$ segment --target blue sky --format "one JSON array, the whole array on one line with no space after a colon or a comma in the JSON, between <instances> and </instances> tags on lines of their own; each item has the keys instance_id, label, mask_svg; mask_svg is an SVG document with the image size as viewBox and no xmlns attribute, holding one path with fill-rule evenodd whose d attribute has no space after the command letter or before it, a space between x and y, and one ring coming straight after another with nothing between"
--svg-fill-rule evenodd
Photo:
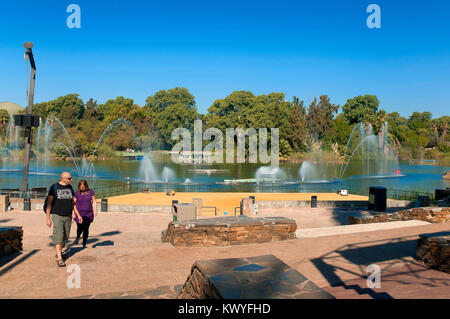
<instances>
[{"instance_id":1,"label":"blue sky","mask_svg":"<svg viewBox=\"0 0 450 319\"><path fill-rule=\"evenodd\" d=\"M390 112L396 111L405 116L414 111L431 111L435 117L449 114L450 92L450 1L358 0L260 1L136 1L92 0L24 1L2 0L0 6L0 101L10 101L26 105L25 90L26 82L22 43L33 41L38 74L36 88L35 102L46 101L68 93L78 93L84 101L93 97L103 104L107 99L122 96L133 98L137 104L144 105L146 97L161 89L184 86L195 96L199 111L204 113L215 99L223 98L235 90L249 90L256 94L284 92L289 100L295 95L309 103L315 95L328 94L333 102L343 105L348 98L363 94L376 94L381 102L380 107ZM367 6L376 2L381 8L381 29L370 29L366 26ZM81 6L81 29L68 29L66 8L71 2Z\"/></svg>"}]
</instances>

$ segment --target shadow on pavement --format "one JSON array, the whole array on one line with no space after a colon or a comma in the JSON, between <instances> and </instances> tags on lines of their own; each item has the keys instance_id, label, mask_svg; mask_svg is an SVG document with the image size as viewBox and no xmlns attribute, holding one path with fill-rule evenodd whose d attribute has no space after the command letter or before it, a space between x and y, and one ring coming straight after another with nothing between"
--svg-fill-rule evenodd
<instances>
[{"instance_id":1,"label":"shadow on pavement","mask_svg":"<svg viewBox=\"0 0 450 319\"><path fill-rule=\"evenodd\" d=\"M72 248L68 249L68 250L65 255L66 255L66 258L70 258L72 257L79 252L83 250L83 247L76 247Z\"/></svg>"},{"instance_id":2,"label":"shadow on pavement","mask_svg":"<svg viewBox=\"0 0 450 319\"><path fill-rule=\"evenodd\" d=\"M112 231L110 232L104 232L104 233L97 235L100 236L111 236L116 235L122 233L119 231Z\"/></svg>"},{"instance_id":3,"label":"shadow on pavement","mask_svg":"<svg viewBox=\"0 0 450 319\"><path fill-rule=\"evenodd\" d=\"M114 246L114 242L110 240L108 240L98 243L95 244L91 247L95 248L101 246Z\"/></svg>"},{"instance_id":4,"label":"shadow on pavement","mask_svg":"<svg viewBox=\"0 0 450 319\"><path fill-rule=\"evenodd\" d=\"M367 271L367 266L372 264L383 263L382 272L388 270L400 261L407 263L411 263L411 257L415 258L416 250L416 238L398 238L390 240L384 240L351 244L343 246L320 257L311 260L315 266L332 287L342 287L346 289L350 289L361 295L365 294L377 299L389 299L393 297L387 292L378 292L370 288L360 286L355 284L351 285L347 285L338 274L344 272L352 275L357 278L366 280L370 274Z\"/></svg>"},{"instance_id":5,"label":"shadow on pavement","mask_svg":"<svg viewBox=\"0 0 450 319\"><path fill-rule=\"evenodd\" d=\"M4 268L0 270L0 276L1 276L19 264L23 262L35 254L40 250L36 249L25 254L21 253L14 253L10 255L4 256L0 259L0 267L2 267L15 259L15 261ZM16 259L16 258L20 256L23 256L19 259Z\"/></svg>"}]
</instances>

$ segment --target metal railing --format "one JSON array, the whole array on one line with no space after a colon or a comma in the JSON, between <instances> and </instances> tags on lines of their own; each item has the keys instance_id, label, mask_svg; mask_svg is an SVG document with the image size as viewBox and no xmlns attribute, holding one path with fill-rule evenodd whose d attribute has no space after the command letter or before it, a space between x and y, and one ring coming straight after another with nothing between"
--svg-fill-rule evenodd
<instances>
[{"instance_id":1,"label":"metal railing","mask_svg":"<svg viewBox=\"0 0 450 319\"><path fill-rule=\"evenodd\" d=\"M202 211L203 214L203 210L206 209L210 209L214 210L214 216L217 216L217 208L214 206L203 206L201 207Z\"/></svg>"},{"instance_id":2,"label":"metal railing","mask_svg":"<svg viewBox=\"0 0 450 319\"><path fill-rule=\"evenodd\" d=\"M138 183L132 183L128 184L118 184L110 186L108 186L94 187L95 195L97 198L101 198L128 194L140 192L150 189L147 185Z\"/></svg>"},{"instance_id":3,"label":"metal railing","mask_svg":"<svg viewBox=\"0 0 450 319\"><path fill-rule=\"evenodd\" d=\"M406 190L391 189L387 188L387 198L390 199L399 200L414 201L427 196L430 202L435 202L435 193L431 192L418 191ZM365 188L357 187L359 188L348 186L344 186L344 189L348 189L349 193L358 195L367 196L369 195L369 187Z\"/></svg>"},{"instance_id":4,"label":"metal railing","mask_svg":"<svg viewBox=\"0 0 450 319\"><path fill-rule=\"evenodd\" d=\"M0 189L0 195L6 195L10 197L8 198L26 198L37 199L44 198L47 196L47 192L37 191L29 191L24 194L24 193L18 190L4 189Z\"/></svg>"},{"instance_id":5,"label":"metal railing","mask_svg":"<svg viewBox=\"0 0 450 319\"><path fill-rule=\"evenodd\" d=\"M216 191L235 192L249 191L254 192L259 192L281 190L291 192L311 192L315 193L322 192L330 192L330 186L314 185L288 185L273 183L267 183L256 185L251 185L251 189L242 188L249 185L225 185L213 183L199 183L195 184L177 183L153 183L149 184L145 183L119 183L109 186L105 186L93 187L97 198L103 198L147 191L152 192L166 192L172 189L182 192L212 192ZM430 202L435 202L435 193L420 191L391 189L387 188L387 196L390 199L414 201L427 196ZM338 189L347 189L350 194L369 196L369 187L357 187L359 186L336 183L333 186L337 192ZM24 198L24 194L17 189L0 189L0 195L7 195L11 198ZM45 198L48 193L41 190L34 192L32 188L27 194L27 198ZM235 215L238 213L235 207Z\"/></svg>"}]
</instances>

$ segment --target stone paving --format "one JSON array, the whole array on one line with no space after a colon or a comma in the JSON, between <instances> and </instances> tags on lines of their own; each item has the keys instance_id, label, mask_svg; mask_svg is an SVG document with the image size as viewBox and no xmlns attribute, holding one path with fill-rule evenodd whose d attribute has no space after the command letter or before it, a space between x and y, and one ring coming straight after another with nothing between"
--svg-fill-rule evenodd
<instances>
[{"instance_id":1,"label":"stone paving","mask_svg":"<svg viewBox=\"0 0 450 319\"><path fill-rule=\"evenodd\" d=\"M115 298L174 297L177 291L175 287L180 287L186 280L194 263L199 260L242 258L272 254L315 284L338 298L351 296L372 298L380 296L373 293L357 293L366 288L367 266L375 263L392 279L376 292L396 298L422 297L437 298L450 298L450 275L443 272L426 267L416 259L416 243L420 234L450 231L450 223L418 225L409 227L305 238L282 241L224 247L174 247L170 244L161 242L161 233L172 219L169 214L159 213L99 213L91 227L91 236L86 249L72 243L74 236L74 228L71 233L67 265L78 264L81 269L81 288L67 288L68 268L60 268L56 266L51 239L52 230L45 225L45 215L40 211L31 212L12 211L0 214L0 227L23 226L23 252L0 258L0 298L73 298L81 296L88 298ZM290 210L286 212L271 212L276 215L295 219L299 228L319 226L317 221L341 221L338 211L320 209L306 209ZM317 219L311 221L313 214Z\"/></svg>"},{"instance_id":2,"label":"stone paving","mask_svg":"<svg viewBox=\"0 0 450 319\"><path fill-rule=\"evenodd\" d=\"M168 286L161 286L151 289L132 290L125 292L116 292L100 294L92 295L86 295L74 297L72 298L77 299L177 299L182 289L182 285Z\"/></svg>"}]
</instances>

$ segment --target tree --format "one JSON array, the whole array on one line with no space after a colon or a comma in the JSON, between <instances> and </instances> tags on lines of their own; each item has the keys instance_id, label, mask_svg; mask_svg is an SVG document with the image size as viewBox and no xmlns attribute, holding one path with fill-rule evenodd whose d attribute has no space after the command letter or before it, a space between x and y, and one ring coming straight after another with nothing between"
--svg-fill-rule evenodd
<instances>
[{"instance_id":1,"label":"tree","mask_svg":"<svg viewBox=\"0 0 450 319\"><path fill-rule=\"evenodd\" d=\"M109 99L106 103L99 106L98 110L99 116L103 121L106 126L110 124L116 120L122 118L128 120L131 113L135 110L139 109L138 105L134 104L134 100L129 98L124 98L123 96L119 96L114 99Z\"/></svg>"},{"instance_id":2,"label":"tree","mask_svg":"<svg viewBox=\"0 0 450 319\"><path fill-rule=\"evenodd\" d=\"M83 101L80 99L78 94L67 94L67 95L59 97L55 100L47 102L46 107L46 111L48 115L53 115L59 119L63 123L66 128L75 126L78 120L82 118L85 109Z\"/></svg>"},{"instance_id":3,"label":"tree","mask_svg":"<svg viewBox=\"0 0 450 319\"><path fill-rule=\"evenodd\" d=\"M403 117L397 112L387 113L386 119L388 126L389 130L388 131L390 135L396 143L397 147L399 147L404 144L411 130L407 124L407 119Z\"/></svg>"},{"instance_id":4,"label":"tree","mask_svg":"<svg viewBox=\"0 0 450 319\"><path fill-rule=\"evenodd\" d=\"M408 121L408 125L411 129L416 131L419 129L427 129L431 128L431 125L432 113L428 112L418 113L420 112L413 112L413 114L409 117Z\"/></svg>"},{"instance_id":5,"label":"tree","mask_svg":"<svg viewBox=\"0 0 450 319\"><path fill-rule=\"evenodd\" d=\"M248 117L248 110L255 110L255 96L252 92L246 91L235 91L223 99L219 99L213 102L213 104L208 108L208 112L205 116L205 121L208 127L214 127L219 129L224 133L226 128L235 128L240 127L244 129L246 127L244 114Z\"/></svg>"},{"instance_id":6,"label":"tree","mask_svg":"<svg viewBox=\"0 0 450 319\"><path fill-rule=\"evenodd\" d=\"M194 120L202 118L199 113L198 115L194 97L186 88L181 87L177 87L172 89L159 91L146 99L146 103L144 107L149 113L148 113L156 122L157 127L164 143L164 148L170 148L178 142L171 139L172 131L178 128L182 128L193 129Z\"/></svg>"},{"instance_id":7,"label":"tree","mask_svg":"<svg viewBox=\"0 0 450 319\"><path fill-rule=\"evenodd\" d=\"M350 124L344 113L339 113L341 114L337 115L334 121L334 134L332 138L332 142L338 144L338 148L339 154L343 155L345 151L346 146L353 128L356 124Z\"/></svg>"},{"instance_id":8,"label":"tree","mask_svg":"<svg viewBox=\"0 0 450 319\"><path fill-rule=\"evenodd\" d=\"M293 150L297 152L305 152L307 149L308 125L306 111L304 104L304 101L300 101L297 97L293 96L292 106L289 112L288 119L288 124L286 128L286 133L288 140L292 146Z\"/></svg>"},{"instance_id":9,"label":"tree","mask_svg":"<svg viewBox=\"0 0 450 319\"><path fill-rule=\"evenodd\" d=\"M378 98L374 95L365 95L363 96L358 96L347 100L346 104L342 108L343 112L350 124L353 124L361 122L367 123L371 123L378 109L379 103Z\"/></svg>"},{"instance_id":10,"label":"tree","mask_svg":"<svg viewBox=\"0 0 450 319\"><path fill-rule=\"evenodd\" d=\"M2 128L2 134L5 138L6 137L7 131L7 127L9 122L10 116L7 110L1 109L0 110L0 124Z\"/></svg>"},{"instance_id":11,"label":"tree","mask_svg":"<svg viewBox=\"0 0 450 319\"><path fill-rule=\"evenodd\" d=\"M313 139L320 140L324 138L326 139L330 138L333 131L334 123L333 119L335 112L336 114L340 106L330 103L330 98L326 95L321 95L318 103L315 97L309 106L308 113L308 126Z\"/></svg>"}]
</instances>

